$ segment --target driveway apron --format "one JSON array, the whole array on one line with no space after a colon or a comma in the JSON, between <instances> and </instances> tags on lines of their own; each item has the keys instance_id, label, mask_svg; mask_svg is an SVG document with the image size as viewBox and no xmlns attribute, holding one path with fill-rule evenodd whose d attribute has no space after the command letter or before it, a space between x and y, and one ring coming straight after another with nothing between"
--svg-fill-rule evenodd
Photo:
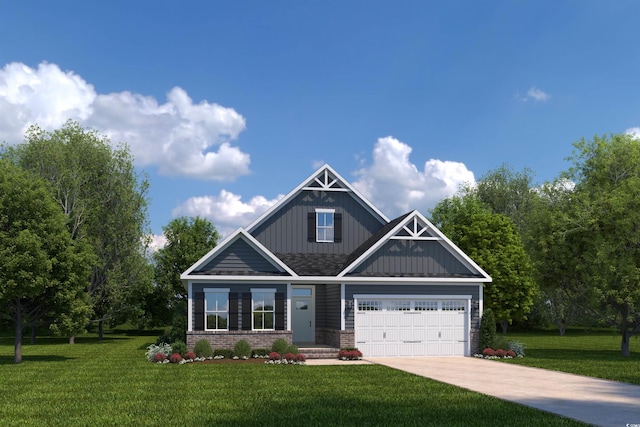
<instances>
[{"instance_id":1,"label":"driveway apron","mask_svg":"<svg viewBox=\"0 0 640 427\"><path fill-rule=\"evenodd\" d=\"M625 427L640 427L640 386L624 383L559 372L516 365L471 357L405 357L401 358L372 358L368 361L478 392L598 426Z\"/></svg>"}]
</instances>

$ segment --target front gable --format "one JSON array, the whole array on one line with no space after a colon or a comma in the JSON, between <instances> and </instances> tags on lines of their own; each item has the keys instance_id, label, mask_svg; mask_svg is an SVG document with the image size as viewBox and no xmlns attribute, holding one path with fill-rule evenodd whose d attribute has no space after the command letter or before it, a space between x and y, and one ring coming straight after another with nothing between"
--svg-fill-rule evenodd
<instances>
[{"instance_id":1,"label":"front gable","mask_svg":"<svg viewBox=\"0 0 640 427\"><path fill-rule=\"evenodd\" d=\"M198 261L182 275L183 279L195 276L295 276L294 272L278 258L265 248L243 229L239 229L231 235Z\"/></svg>"},{"instance_id":2,"label":"front gable","mask_svg":"<svg viewBox=\"0 0 640 427\"><path fill-rule=\"evenodd\" d=\"M351 255L343 271L337 276L342 277L368 276L375 277L418 277L428 279L465 279L491 281L490 276L474 262L424 217L419 212L415 211L391 222L377 234Z\"/></svg>"},{"instance_id":3,"label":"front gable","mask_svg":"<svg viewBox=\"0 0 640 427\"><path fill-rule=\"evenodd\" d=\"M274 253L283 254L348 254L352 252L388 222L386 217L326 164L303 182L247 228L248 232L258 241ZM331 238L327 239L317 234L319 229L318 215L327 211L333 216L332 233Z\"/></svg>"}]
</instances>

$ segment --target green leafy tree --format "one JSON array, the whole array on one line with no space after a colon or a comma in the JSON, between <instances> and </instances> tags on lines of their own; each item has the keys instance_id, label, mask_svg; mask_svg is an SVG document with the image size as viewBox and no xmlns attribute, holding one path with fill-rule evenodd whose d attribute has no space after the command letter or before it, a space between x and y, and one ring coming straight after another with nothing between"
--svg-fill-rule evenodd
<instances>
[{"instance_id":1,"label":"green leafy tree","mask_svg":"<svg viewBox=\"0 0 640 427\"><path fill-rule=\"evenodd\" d=\"M504 164L499 167L490 171L481 177L475 187L467 187L467 191L473 194L494 213L502 214L510 218L516 225L521 233L526 226L528 216L531 211L536 195L533 182L533 172L525 167L522 172L515 171L508 164Z\"/></svg>"},{"instance_id":2,"label":"green leafy tree","mask_svg":"<svg viewBox=\"0 0 640 427\"><path fill-rule=\"evenodd\" d=\"M593 137L591 141L583 139L574 144L575 149L571 158L573 165L565 177L576 184L571 194L571 205L565 227L572 237L575 252L581 255L578 273L584 282L589 284L593 298L603 310L615 311L615 318L611 319L618 327L622 335L621 352L623 356L630 356L629 344L631 336L640 332L640 197L640 140L625 134Z\"/></svg>"},{"instance_id":3,"label":"green leafy tree","mask_svg":"<svg viewBox=\"0 0 640 427\"><path fill-rule=\"evenodd\" d=\"M504 333L511 321L524 319L532 306L537 290L534 280L530 259L525 251L515 224L505 215L493 213L474 196L466 195L447 199L438 204L432 212L433 223L492 277L492 282L484 285L485 307L492 309L496 319L501 325Z\"/></svg>"},{"instance_id":4,"label":"green leafy tree","mask_svg":"<svg viewBox=\"0 0 640 427\"><path fill-rule=\"evenodd\" d=\"M170 322L173 326L172 335L174 339L180 338L184 340L182 336L186 332L187 292L179 276L192 265L216 246L219 238L219 234L214 226L209 220L198 217L179 217L174 219L162 229L167 240L166 245L154 254L155 266L155 288L149 299L147 310L150 314L152 325L166 325Z\"/></svg>"},{"instance_id":5,"label":"green leafy tree","mask_svg":"<svg viewBox=\"0 0 640 427\"><path fill-rule=\"evenodd\" d=\"M153 270L146 257L146 238L148 234L147 201L148 184L146 178L138 175L133 166L133 160L127 146L123 145L113 148L109 139L92 130L86 130L74 121L69 121L62 128L49 133L36 125L30 127L25 136L25 142L7 153L22 167L47 180L51 185L55 199L68 219L68 227L73 240L90 245L97 257L87 278L86 291L92 302L94 315L92 320L98 324L100 339L104 322L115 323L141 316L140 301L151 290Z\"/></svg>"},{"instance_id":6,"label":"green leafy tree","mask_svg":"<svg viewBox=\"0 0 640 427\"><path fill-rule=\"evenodd\" d=\"M77 330L86 325L91 309L83 289L93 260L91 249L82 243L74 244L66 225L66 217L54 199L46 182L5 160L0 160L0 303L4 308L2 312L13 322L15 332L14 361L19 364L22 360L22 338L24 325L29 324L33 325L47 319L54 331L61 333Z\"/></svg>"},{"instance_id":7,"label":"green leafy tree","mask_svg":"<svg viewBox=\"0 0 640 427\"><path fill-rule=\"evenodd\" d=\"M601 317L601 312L593 302L591 287L582 273L584 269L582 254L582 229L574 220L585 211L585 206L580 205L573 195L573 185L564 179L545 184L539 188L539 195L532 208L528 223L528 230L525 237L534 268L536 278L541 293L538 310L542 316L547 315L557 327L560 335L564 335L566 328L578 318L591 317Z\"/></svg>"}]
</instances>

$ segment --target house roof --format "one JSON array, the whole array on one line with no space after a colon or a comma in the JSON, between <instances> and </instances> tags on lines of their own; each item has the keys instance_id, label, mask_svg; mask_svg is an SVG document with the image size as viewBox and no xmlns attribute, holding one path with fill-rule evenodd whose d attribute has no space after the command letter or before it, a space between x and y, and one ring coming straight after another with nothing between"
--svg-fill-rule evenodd
<instances>
[{"instance_id":1,"label":"house roof","mask_svg":"<svg viewBox=\"0 0 640 427\"><path fill-rule=\"evenodd\" d=\"M233 233L181 275L182 280L210 277L236 279L261 277L265 279L287 276L294 280L309 280L316 277L326 280L372 280L396 277L409 281L421 279L453 281L457 280L491 282L490 276L417 211L410 212L390 221L337 173L330 166L325 164L286 196L252 223L246 229L240 228ZM251 233L282 207L303 191L310 190L350 192L358 202L382 224L381 228L362 244L350 253L337 254L331 253L274 253L260 243ZM362 267L369 263L373 264L386 245L403 241L430 241L429 247L437 246L442 253L448 253L448 259L458 266L457 271L452 270L435 274L430 271L381 271L375 274ZM259 268L236 268L237 264L243 267L242 257L236 254L247 248L250 252L261 256L245 257L253 262L258 258ZM220 259L227 258L237 262L219 262L216 258ZM238 242L243 242L242 248L238 247Z\"/></svg>"}]
</instances>

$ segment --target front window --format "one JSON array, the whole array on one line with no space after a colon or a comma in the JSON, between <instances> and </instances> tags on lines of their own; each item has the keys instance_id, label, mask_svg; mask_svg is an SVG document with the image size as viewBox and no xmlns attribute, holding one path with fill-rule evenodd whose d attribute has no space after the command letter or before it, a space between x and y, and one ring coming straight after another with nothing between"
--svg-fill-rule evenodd
<instances>
[{"instance_id":1,"label":"front window","mask_svg":"<svg viewBox=\"0 0 640 427\"><path fill-rule=\"evenodd\" d=\"M334 210L322 209L317 209L316 212L316 234L318 242L334 242Z\"/></svg>"},{"instance_id":2,"label":"front window","mask_svg":"<svg viewBox=\"0 0 640 427\"><path fill-rule=\"evenodd\" d=\"M205 306L206 326L206 330L228 330L228 313L229 303L228 292L205 292Z\"/></svg>"},{"instance_id":3,"label":"front window","mask_svg":"<svg viewBox=\"0 0 640 427\"><path fill-rule=\"evenodd\" d=\"M275 291L258 291L252 291L253 307L253 330L274 330Z\"/></svg>"}]
</instances>

